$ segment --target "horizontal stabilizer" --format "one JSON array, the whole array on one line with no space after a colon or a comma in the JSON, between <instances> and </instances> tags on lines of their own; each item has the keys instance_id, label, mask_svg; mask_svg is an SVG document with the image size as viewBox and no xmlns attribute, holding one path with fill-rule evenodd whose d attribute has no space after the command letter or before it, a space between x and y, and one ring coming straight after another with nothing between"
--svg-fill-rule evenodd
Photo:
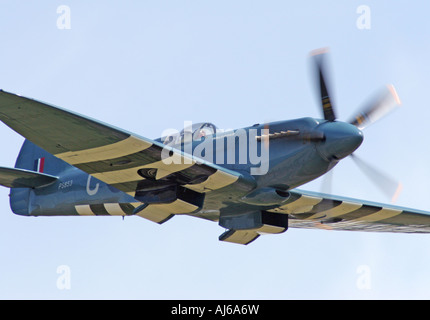
<instances>
[{"instance_id":1,"label":"horizontal stabilizer","mask_svg":"<svg viewBox=\"0 0 430 320\"><path fill-rule=\"evenodd\" d=\"M0 185L10 188L36 188L46 186L56 181L58 177L53 176L28 170L15 168L0 167Z\"/></svg>"}]
</instances>

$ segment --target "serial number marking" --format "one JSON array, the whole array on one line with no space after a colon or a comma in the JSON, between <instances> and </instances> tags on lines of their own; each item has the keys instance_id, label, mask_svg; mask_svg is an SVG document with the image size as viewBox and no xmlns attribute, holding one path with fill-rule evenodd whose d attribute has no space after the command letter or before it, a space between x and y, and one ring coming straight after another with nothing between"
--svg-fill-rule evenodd
<instances>
[{"instance_id":1,"label":"serial number marking","mask_svg":"<svg viewBox=\"0 0 430 320\"><path fill-rule=\"evenodd\" d=\"M58 188L59 190L62 189L68 188L72 186L73 182L73 180L67 180L69 181L61 182L60 181Z\"/></svg>"}]
</instances>

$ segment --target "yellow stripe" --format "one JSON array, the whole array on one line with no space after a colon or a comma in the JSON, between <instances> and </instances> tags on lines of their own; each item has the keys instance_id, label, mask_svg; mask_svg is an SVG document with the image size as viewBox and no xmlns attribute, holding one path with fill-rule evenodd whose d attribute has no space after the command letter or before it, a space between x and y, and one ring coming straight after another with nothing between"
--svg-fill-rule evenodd
<instances>
[{"instance_id":1,"label":"yellow stripe","mask_svg":"<svg viewBox=\"0 0 430 320\"><path fill-rule=\"evenodd\" d=\"M278 208L280 209L287 212L292 214L296 213L305 213L311 210L312 210L313 206L321 202L323 198L319 198L303 195L301 197L293 202L280 207Z\"/></svg>"},{"instance_id":2,"label":"yellow stripe","mask_svg":"<svg viewBox=\"0 0 430 320\"><path fill-rule=\"evenodd\" d=\"M330 218L339 216L356 210L362 207L362 204L344 202L343 203L333 208L323 211L317 213L307 218L308 219L310 220L315 219L319 217L326 216L325 218Z\"/></svg>"},{"instance_id":3,"label":"yellow stripe","mask_svg":"<svg viewBox=\"0 0 430 320\"><path fill-rule=\"evenodd\" d=\"M91 210L90 205L76 205L75 208L79 215L95 215L93 211Z\"/></svg>"},{"instance_id":4,"label":"yellow stripe","mask_svg":"<svg viewBox=\"0 0 430 320\"><path fill-rule=\"evenodd\" d=\"M135 137L131 136L123 140L112 144L99 147L77 151L72 151L56 154L55 156L73 165L83 163L112 159L124 156L138 152L146 149L152 146L152 143L147 142Z\"/></svg>"},{"instance_id":5,"label":"yellow stripe","mask_svg":"<svg viewBox=\"0 0 430 320\"><path fill-rule=\"evenodd\" d=\"M185 185L183 186L187 188L198 192L206 192L222 188L235 182L238 180L238 177L224 172L219 170L216 171L216 172L208 177L208 179L203 182L198 184L189 185Z\"/></svg>"},{"instance_id":6,"label":"yellow stripe","mask_svg":"<svg viewBox=\"0 0 430 320\"><path fill-rule=\"evenodd\" d=\"M171 214L166 212L149 211L143 212L144 210L138 213L137 214L137 215L148 220L158 223L168 218Z\"/></svg>"},{"instance_id":7,"label":"yellow stripe","mask_svg":"<svg viewBox=\"0 0 430 320\"><path fill-rule=\"evenodd\" d=\"M261 227L256 229L252 229L255 231L259 234L261 235L268 234L276 234L284 232L286 229L283 227L276 226L270 225L264 225Z\"/></svg>"},{"instance_id":8,"label":"yellow stripe","mask_svg":"<svg viewBox=\"0 0 430 320\"><path fill-rule=\"evenodd\" d=\"M188 163L187 164L176 161L166 165L165 160L161 160L149 164L126 169L104 172L92 174L93 177L98 179L108 184L122 183L126 182L143 180L144 178L137 173L139 169L149 168L153 168L157 169L156 180L160 179L172 173L186 169L194 164L194 162ZM179 160L183 158L178 154L176 153L171 157L167 159Z\"/></svg>"},{"instance_id":9,"label":"yellow stripe","mask_svg":"<svg viewBox=\"0 0 430 320\"><path fill-rule=\"evenodd\" d=\"M402 210L384 208L379 211L375 213L358 218L350 221L357 221L374 222L393 217L398 215L403 212L402 211Z\"/></svg>"},{"instance_id":10,"label":"yellow stripe","mask_svg":"<svg viewBox=\"0 0 430 320\"><path fill-rule=\"evenodd\" d=\"M142 151L152 146L152 144L138 138L131 136L126 139L115 143L99 147L77 151L72 151L56 154L55 156L73 165L84 163L107 160L117 158ZM149 168L153 168L157 169L156 180L161 179L172 173L184 170L194 165L195 161L187 156L175 152L167 158L141 166L120 170L95 173L92 176L108 184L122 183L133 181L138 181L144 179L136 172L140 169ZM218 170L205 181L199 184L184 186L198 192L205 192L221 188L234 183L238 177Z\"/></svg>"},{"instance_id":11,"label":"yellow stripe","mask_svg":"<svg viewBox=\"0 0 430 320\"><path fill-rule=\"evenodd\" d=\"M150 205L141 211L136 214L139 216L155 222L159 222L164 220L172 214L181 214L190 213L198 209L198 207L184 201L178 199L173 202L169 204L154 204Z\"/></svg>"},{"instance_id":12,"label":"yellow stripe","mask_svg":"<svg viewBox=\"0 0 430 320\"><path fill-rule=\"evenodd\" d=\"M119 203L104 203L104 206L107 212L111 215L117 215L124 216L125 214L125 213L120 206Z\"/></svg>"},{"instance_id":13,"label":"yellow stripe","mask_svg":"<svg viewBox=\"0 0 430 320\"><path fill-rule=\"evenodd\" d=\"M241 244L246 244L258 237L258 233L253 230L234 230L236 231L230 233L228 237L221 240L223 241Z\"/></svg>"},{"instance_id":14,"label":"yellow stripe","mask_svg":"<svg viewBox=\"0 0 430 320\"><path fill-rule=\"evenodd\" d=\"M125 182L143 180L144 178L137 173L138 170L142 168L143 167L134 167L136 168L132 168L126 169L107 172L104 172L92 174L93 177L98 179L108 184L123 183Z\"/></svg>"},{"instance_id":15,"label":"yellow stripe","mask_svg":"<svg viewBox=\"0 0 430 320\"><path fill-rule=\"evenodd\" d=\"M165 164L167 159L148 164L139 168L157 168L156 180L160 179L172 173L176 172L181 171L190 167L196 163L193 161L183 161L187 158L183 158L180 154L174 153L172 157L168 158L168 160L172 159L172 162L167 162L169 164ZM186 159L189 160L191 159Z\"/></svg>"},{"instance_id":16,"label":"yellow stripe","mask_svg":"<svg viewBox=\"0 0 430 320\"><path fill-rule=\"evenodd\" d=\"M171 214L179 214L190 213L198 209L198 208L199 207L179 199L178 199L173 202L168 204L154 204L149 206L145 209L142 211L148 210L163 211L167 212Z\"/></svg>"}]
</instances>

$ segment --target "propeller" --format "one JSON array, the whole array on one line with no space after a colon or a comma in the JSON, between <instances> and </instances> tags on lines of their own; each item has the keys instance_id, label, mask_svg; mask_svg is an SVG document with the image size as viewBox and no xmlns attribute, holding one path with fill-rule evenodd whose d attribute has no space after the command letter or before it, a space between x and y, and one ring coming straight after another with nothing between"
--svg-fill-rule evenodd
<instances>
[{"instance_id":1,"label":"propeller","mask_svg":"<svg viewBox=\"0 0 430 320\"><path fill-rule=\"evenodd\" d=\"M327 79L326 70L325 71L326 66L325 57L328 51L327 47L326 48L318 49L311 52L312 57L313 56L317 71L318 87L319 87L321 104L322 109L324 117L324 119L328 121L332 121L336 120L336 118L328 88L327 87L328 83Z\"/></svg>"},{"instance_id":2,"label":"propeller","mask_svg":"<svg viewBox=\"0 0 430 320\"><path fill-rule=\"evenodd\" d=\"M385 116L401 104L399 97L393 85L388 85L374 97L365 104L348 123L353 125L361 131ZM327 72L327 66L326 57L328 52L327 48L312 50L311 55L315 66L317 87L319 91L318 99L320 99L322 112L325 120L329 122L333 122L337 120L335 109L332 100L331 91L329 87ZM402 185L392 178L373 167L358 157L352 152L350 156L363 173L368 176L371 180L382 192L390 197L393 203L401 191ZM327 170L329 171L338 160L333 159ZM330 179L325 179L331 183L331 172Z\"/></svg>"},{"instance_id":3,"label":"propeller","mask_svg":"<svg viewBox=\"0 0 430 320\"><path fill-rule=\"evenodd\" d=\"M389 198L391 198L391 202L395 203L397 199L403 188L402 184L380 170L377 169L366 162L356 155L351 153L351 157L364 174L374 183L376 187Z\"/></svg>"},{"instance_id":4,"label":"propeller","mask_svg":"<svg viewBox=\"0 0 430 320\"><path fill-rule=\"evenodd\" d=\"M329 50L325 48L312 51L311 54L314 58L318 73L317 77L319 81L318 85L320 93L321 105L325 120L331 121L335 121L336 119L328 88L325 69L326 65L325 58L325 54ZM321 132L310 132L302 133L298 131L291 131L271 133L269 126L267 123L263 126L269 133L256 137L258 141L262 141L266 149L268 148L270 139L273 139L288 136L291 140L294 139L306 142L314 141L313 142L323 141L325 138Z\"/></svg>"},{"instance_id":5,"label":"propeller","mask_svg":"<svg viewBox=\"0 0 430 320\"><path fill-rule=\"evenodd\" d=\"M357 127L362 130L383 117L390 112L395 108L401 104L399 97L393 85L387 85L385 89L380 92L378 96L373 99L366 105L362 109L362 111L358 112L356 116L349 122Z\"/></svg>"},{"instance_id":6,"label":"propeller","mask_svg":"<svg viewBox=\"0 0 430 320\"><path fill-rule=\"evenodd\" d=\"M388 85L365 105L361 109L349 122L360 129L363 129L385 116L394 109L401 104L399 97L393 85ZM329 85L327 73L327 59L326 57L329 52L327 48L323 48L312 51L311 54L313 58L317 74L316 78L319 89L322 111L325 120L330 121L334 121L337 119L332 100L328 86Z\"/></svg>"}]
</instances>

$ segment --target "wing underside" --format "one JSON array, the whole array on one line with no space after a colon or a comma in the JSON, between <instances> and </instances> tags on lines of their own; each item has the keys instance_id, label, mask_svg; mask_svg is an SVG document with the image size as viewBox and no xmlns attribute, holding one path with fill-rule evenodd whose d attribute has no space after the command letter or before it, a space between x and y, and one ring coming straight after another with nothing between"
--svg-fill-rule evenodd
<instances>
[{"instance_id":1,"label":"wing underside","mask_svg":"<svg viewBox=\"0 0 430 320\"><path fill-rule=\"evenodd\" d=\"M430 212L409 209L397 206L323 194L313 192L298 190L291 191L291 199L285 204L277 208L270 210L271 212L284 213L289 215L289 226L295 228L304 228L336 230L382 232L405 233L430 233Z\"/></svg>"},{"instance_id":2,"label":"wing underside","mask_svg":"<svg viewBox=\"0 0 430 320\"><path fill-rule=\"evenodd\" d=\"M257 239L260 235L269 234L279 234L284 232L289 228L298 228L334 230L378 232L405 233L430 233L430 212L410 209L392 205L377 203L355 199L299 190L290 190L290 197L285 203L277 207L266 210L260 207L262 222L257 228L242 229L240 228L228 230L218 238L223 241L247 245ZM276 215L277 219L283 216L288 217L287 222L276 225L271 218L266 225L264 217L269 213Z\"/></svg>"}]
</instances>

